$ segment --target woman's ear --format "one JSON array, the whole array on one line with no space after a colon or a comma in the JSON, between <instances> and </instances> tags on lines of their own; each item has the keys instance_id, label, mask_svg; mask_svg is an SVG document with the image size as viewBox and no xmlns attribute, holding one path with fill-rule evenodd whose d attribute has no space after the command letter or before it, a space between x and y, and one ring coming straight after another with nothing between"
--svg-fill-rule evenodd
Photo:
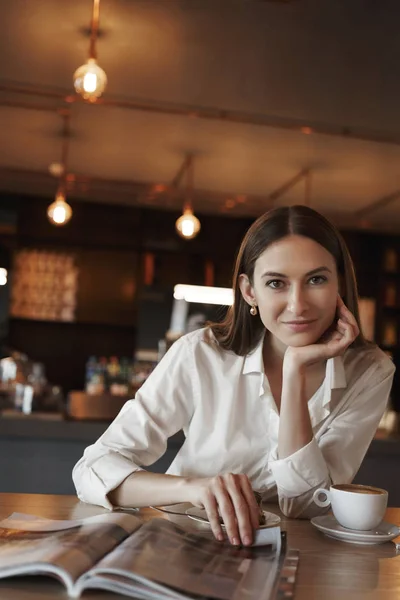
<instances>
[{"instance_id":1,"label":"woman's ear","mask_svg":"<svg viewBox=\"0 0 400 600\"><path fill-rule=\"evenodd\" d=\"M240 290L245 301L251 306L257 304L255 297L253 288L247 275L245 274L239 274L239 284Z\"/></svg>"}]
</instances>

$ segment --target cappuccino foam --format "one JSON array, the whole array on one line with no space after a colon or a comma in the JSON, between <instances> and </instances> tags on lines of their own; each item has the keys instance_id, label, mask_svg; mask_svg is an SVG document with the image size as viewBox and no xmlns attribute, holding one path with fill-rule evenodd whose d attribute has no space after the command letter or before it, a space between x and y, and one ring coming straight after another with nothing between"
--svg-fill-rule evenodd
<instances>
[{"instance_id":1,"label":"cappuccino foam","mask_svg":"<svg viewBox=\"0 0 400 600\"><path fill-rule=\"evenodd\" d=\"M335 485L334 488L341 491L345 491L355 493L371 495L380 495L386 492L377 488L370 487L366 486L350 485L342 484L344 485Z\"/></svg>"}]
</instances>

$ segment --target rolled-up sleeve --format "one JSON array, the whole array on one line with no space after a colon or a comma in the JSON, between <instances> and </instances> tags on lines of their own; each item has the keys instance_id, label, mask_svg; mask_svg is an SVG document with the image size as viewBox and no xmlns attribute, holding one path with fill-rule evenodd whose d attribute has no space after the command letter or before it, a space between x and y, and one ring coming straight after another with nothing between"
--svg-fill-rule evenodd
<instances>
[{"instance_id":1,"label":"rolled-up sleeve","mask_svg":"<svg viewBox=\"0 0 400 600\"><path fill-rule=\"evenodd\" d=\"M192 367L192 358L189 344L185 338L180 338L170 349L137 393L135 399L128 401L103 435L92 445L86 448L83 456L74 467L72 476L79 499L85 502L100 505L109 509L113 508L107 496L111 491L115 489L132 473L152 464L163 455L167 447L168 438L187 425L193 413L194 405L190 371Z\"/></svg>"},{"instance_id":2,"label":"rolled-up sleeve","mask_svg":"<svg viewBox=\"0 0 400 600\"><path fill-rule=\"evenodd\" d=\"M329 488L331 484L351 482L359 468L377 429L386 407L390 392L394 373L394 366L390 364L382 371L379 367L370 369L368 373L357 381L352 391L331 414L326 423L308 444L288 457L270 462L270 466L277 485L280 508L286 516L309 518L324 512L313 503L313 492L320 487Z\"/></svg>"}]
</instances>

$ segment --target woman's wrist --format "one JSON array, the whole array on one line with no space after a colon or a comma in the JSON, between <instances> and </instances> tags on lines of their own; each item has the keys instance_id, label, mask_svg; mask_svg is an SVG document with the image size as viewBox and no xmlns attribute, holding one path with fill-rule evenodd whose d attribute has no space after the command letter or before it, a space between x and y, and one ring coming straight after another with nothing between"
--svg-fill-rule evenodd
<instances>
[{"instance_id":1,"label":"woman's wrist","mask_svg":"<svg viewBox=\"0 0 400 600\"><path fill-rule=\"evenodd\" d=\"M182 502L188 502L194 504L198 503L199 499L199 478L195 477L180 477L179 480L178 485L180 488L182 495Z\"/></svg>"},{"instance_id":2,"label":"woman's wrist","mask_svg":"<svg viewBox=\"0 0 400 600\"><path fill-rule=\"evenodd\" d=\"M306 370L306 365L301 361L300 357L295 348L288 348L285 354L283 362L282 371L284 379L288 376L295 376L304 377Z\"/></svg>"}]
</instances>

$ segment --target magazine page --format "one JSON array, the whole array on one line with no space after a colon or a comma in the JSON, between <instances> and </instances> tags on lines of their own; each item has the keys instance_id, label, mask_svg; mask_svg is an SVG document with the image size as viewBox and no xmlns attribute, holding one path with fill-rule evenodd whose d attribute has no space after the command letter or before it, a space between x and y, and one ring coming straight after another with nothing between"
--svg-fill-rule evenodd
<instances>
[{"instance_id":1,"label":"magazine page","mask_svg":"<svg viewBox=\"0 0 400 600\"><path fill-rule=\"evenodd\" d=\"M148 585L155 594L169 586L169 597L182 598L186 595L198 595L226 600L246 598L248 600L267 598L273 587L279 568L279 556L271 546L246 548L233 547L228 543L219 543L208 535L186 531L169 521L162 519L154 519L144 525L135 535L128 538L100 561L78 584L83 588L91 587L91 579L95 585L96 575L105 578L109 573L127 586L127 579L131 577L134 590L134 581Z\"/></svg>"},{"instance_id":2,"label":"magazine page","mask_svg":"<svg viewBox=\"0 0 400 600\"><path fill-rule=\"evenodd\" d=\"M66 526L69 522L28 517L24 515L12 515L9 520L0 521L0 578L23 574L52 574L62 580L67 587L69 593L72 593L73 584L80 576L132 533L141 526L141 521L136 516L119 513L108 513L80 520L78 525L74 524L72 528ZM5 527L18 524L22 526L22 529Z\"/></svg>"},{"instance_id":3,"label":"magazine page","mask_svg":"<svg viewBox=\"0 0 400 600\"><path fill-rule=\"evenodd\" d=\"M97 575L82 579L74 587L72 597L79 597L85 589L97 589L109 591L127 596L133 597L137 600L188 600L188 596L179 593L175 591L159 584L152 585L147 582L143 583L132 577L132 575L128 576L116 575L109 573L102 575Z\"/></svg>"}]
</instances>

